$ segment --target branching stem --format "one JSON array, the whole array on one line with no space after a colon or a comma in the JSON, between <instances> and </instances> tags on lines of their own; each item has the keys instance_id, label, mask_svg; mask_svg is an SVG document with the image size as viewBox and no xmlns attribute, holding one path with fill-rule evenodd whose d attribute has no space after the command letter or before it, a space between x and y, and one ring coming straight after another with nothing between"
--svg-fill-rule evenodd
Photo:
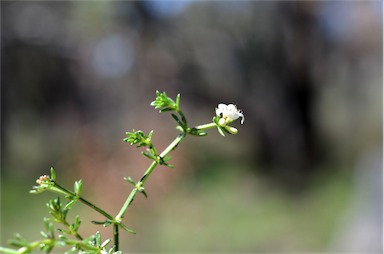
<instances>
[{"instance_id":1,"label":"branching stem","mask_svg":"<svg viewBox=\"0 0 384 254\"><path fill-rule=\"evenodd\" d=\"M138 192L139 192L138 188L134 188L129 195L121 209L117 215L116 214L115 221L120 222L124 216L125 213L127 209L130 205L134 199L137 193ZM162 158L169 154L172 150L174 150L181 141L185 138L186 134L185 132L181 132L178 137L176 137L174 141L166 148L164 150L159 156ZM158 161L154 160L148 168L141 179L137 184L137 186L143 186L144 183L159 163Z\"/></svg>"}]
</instances>

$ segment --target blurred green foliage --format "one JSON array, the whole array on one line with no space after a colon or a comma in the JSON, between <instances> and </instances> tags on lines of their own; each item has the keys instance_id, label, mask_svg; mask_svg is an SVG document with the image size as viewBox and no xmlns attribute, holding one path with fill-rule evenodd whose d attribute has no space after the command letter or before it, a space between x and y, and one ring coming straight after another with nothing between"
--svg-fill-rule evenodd
<instances>
[{"instance_id":1,"label":"blurred green foliage","mask_svg":"<svg viewBox=\"0 0 384 254\"><path fill-rule=\"evenodd\" d=\"M335 174L331 181L325 176L320 177L304 195L296 198L286 194L282 194L280 190L262 181L255 176L249 176L243 165L227 164L205 165L204 171L209 172L207 177L189 175L174 185L170 186L169 195L161 197L157 204L148 209L141 207L135 208L139 215L135 215L138 235L122 235L123 249L135 252L218 252L259 252L272 251L276 252L295 251L308 251L312 250L325 251L333 236L332 232L348 206L354 193L351 178L341 173ZM41 215L48 213L45 204L48 196L40 195L34 195L28 199L28 211L19 211L18 199L22 199L26 193L12 185L4 184L3 190L14 195L3 198L2 205L7 207L2 216L9 219L2 221L2 229L15 229L23 235L28 235L31 239L40 237L36 228L43 228ZM6 244L6 239L10 238L14 232L9 230L2 231L2 245ZM160 198L154 193L149 193L150 200ZM88 210L79 206L73 213L80 209ZM82 223L89 224L89 220ZM24 228L25 223L30 226Z\"/></svg>"}]
</instances>

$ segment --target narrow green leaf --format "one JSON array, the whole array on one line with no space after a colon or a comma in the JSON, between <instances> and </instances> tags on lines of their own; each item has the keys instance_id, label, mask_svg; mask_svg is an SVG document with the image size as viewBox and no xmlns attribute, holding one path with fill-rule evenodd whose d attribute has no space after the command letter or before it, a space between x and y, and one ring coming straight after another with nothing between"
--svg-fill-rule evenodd
<instances>
[{"instance_id":1,"label":"narrow green leaf","mask_svg":"<svg viewBox=\"0 0 384 254\"><path fill-rule=\"evenodd\" d=\"M199 129L193 128L189 128L191 129L188 129L189 134L197 136L205 136L208 134L204 131Z\"/></svg>"},{"instance_id":2,"label":"narrow green leaf","mask_svg":"<svg viewBox=\"0 0 384 254\"><path fill-rule=\"evenodd\" d=\"M66 241L69 239L67 238L60 238L60 235L59 237L60 241L56 241L56 244L55 245L59 247L64 247L68 244L67 243ZM68 251L64 253L66 254L70 252L68 252Z\"/></svg>"},{"instance_id":3,"label":"narrow green leaf","mask_svg":"<svg viewBox=\"0 0 384 254\"><path fill-rule=\"evenodd\" d=\"M144 189L139 191L146 197L144 198L148 198L148 196Z\"/></svg>"},{"instance_id":4,"label":"narrow green leaf","mask_svg":"<svg viewBox=\"0 0 384 254\"><path fill-rule=\"evenodd\" d=\"M166 157L162 157L162 160L165 162L167 162L171 160L173 158L170 156L164 156Z\"/></svg>"},{"instance_id":5,"label":"narrow green leaf","mask_svg":"<svg viewBox=\"0 0 384 254\"><path fill-rule=\"evenodd\" d=\"M168 107L167 108L161 109L159 112L161 113L170 111L174 111L176 109Z\"/></svg>"},{"instance_id":6,"label":"narrow green leaf","mask_svg":"<svg viewBox=\"0 0 384 254\"><path fill-rule=\"evenodd\" d=\"M82 180L80 179L79 181L75 181L74 186L74 192L79 196L81 194L82 188Z\"/></svg>"},{"instance_id":7,"label":"narrow green leaf","mask_svg":"<svg viewBox=\"0 0 384 254\"><path fill-rule=\"evenodd\" d=\"M137 234L136 233L134 230L130 229L126 226L123 224L119 224L119 226L120 226L126 231L133 234Z\"/></svg>"},{"instance_id":8,"label":"narrow green leaf","mask_svg":"<svg viewBox=\"0 0 384 254\"><path fill-rule=\"evenodd\" d=\"M171 115L174 119L180 126L184 126L184 125L176 115L172 113Z\"/></svg>"},{"instance_id":9,"label":"narrow green leaf","mask_svg":"<svg viewBox=\"0 0 384 254\"><path fill-rule=\"evenodd\" d=\"M154 132L155 131L151 130L148 135L148 138L151 142L152 138Z\"/></svg>"},{"instance_id":10,"label":"narrow green leaf","mask_svg":"<svg viewBox=\"0 0 384 254\"><path fill-rule=\"evenodd\" d=\"M217 126L219 132L222 136L226 136L225 135L221 127Z\"/></svg>"},{"instance_id":11,"label":"narrow green leaf","mask_svg":"<svg viewBox=\"0 0 384 254\"><path fill-rule=\"evenodd\" d=\"M52 235L53 233L53 224L50 220L50 219L45 217L44 220L44 226L47 232Z\"/></svg>"},{"instance_id":12,"label":"narrow green leaf","mask_svg":"<svg viewBox=\"0 0 384 254\"><path fill-rule=\"evenodd\" d=\"M101 222L92 220L91 223L98 225L102 225L106 222L105 221Z\"/></svg>"},{"instance_id":13,"label":"narrow green leaf","mask_svg":"<svg viewBox=\"0 0 384 254\"><path fill-rule=\"evenodd\" d=\"M208 133L203 131L200 131L196 134L199 136L204 136L208 135Z\"/></svg>"},{"instance_id":14,"label":"narrow green leaf","mask_svg":"<svg viewBox=\"0 0 384 254\"><path fill-rule=\"evenodd\" d=\"M79 227L81 223L81 221L78 215L76 215L73 225L73 229L77 232Z\"/></svg>"},{"instance_id":15,"label":"narrow green leaf","mask_svg":"<svg viewBox=\"0 0 384 254\"><path fill-rule=\"evenodd\" d=\"M167 164L163 164L166 166L170 168L174 168L174 165L166 163Z\"/></svg>"},{"instance_id":16,"label":"narrow green leaf","mask_svg":"<svg viewBox=\"0 0 384 254\"><path fill-rule=\"evenodd\" d=\"M44 238L49 238L49 237L44 231L40 231L40 235Z\"/></svg>"},{"instance_id":17,"label":"narrow green leaf","mask_svg":"<svg viewBox=\"0 0 384 254\"><path fill-rule=\"evenodd\" d=\"M176 104L178 111L180 107L179 108L180 100L180 96L181 98L180 92L179 94L177 94L176 100Z\"/></svg>"},{"instance_id":18,"label":"narrow green leaf","mask_svg":"<svg viewBox=\"0 0 384 254\"><path fill-rule=\"evenodd\" d=\"M9 245L19 248L23 247L28 244L22 244L19 242L15 240L9 240L8 243ZM18 253L17 251L16 253Z\"/></svg>"},{"instance_id":19,"label":"narrow green leaf","mask_svg":"<svg viewBox=\"0 0 384 254\"><path fill-rule=\"evenodd\" d=\"M176 129L180 131L180 132L184 132L183 126L182 128L179 124L177 127L176 125Z\"/></svg>"},{"instance_id":20,"label":"narrow green leaf","mask_svg":"<svg viewBox=\"0 0 384 254\"><path fill-rule=\"evenodd\" d=\"M55 181L56 179L56 175L55 171L53 167L51 167L50 172L51 176L50 177L52 181Z\"/></svg>"},{"instance_id":21,"label":"narrow green leaf","mask_svg":"<svg viewBox=\"0 0 384 254\"><path fill-rule=\"evenodd\" d=\"M170 164L167 163L167 160L168 162L171 158L172 157L168 156L164 158L163 158L159 156L159 164L162 165L166 166L170 168L174 168L174 166Z\"/></svg>"},{"instance_id":22,"label":"narrow green leaf","mask_svg":"<svg viewBox=\"0 0 384 254\"><path fill-rule=\"evenodd\" d=\"M39 247L40 249L41 250L45 252L46 253L50 253L52 250L54 246L54 244L52 243L41 243Z\"/></svg>"},{"instance_id":23,"label":"narrow green leaf","mask_svg":"<svg viewBox=\"0 0 384 254\"><path fill-rule=\"evenodd\" d=\"M226 126L224 127L220 127L225 133L230 134L235 134L233 133L232 133L228 130L226 129L230 126ZM233 127L232 126L232 128L233 128Z\"/></svg>"},{"instance_id":24,"label":"narrow green leaf","mask_svg":"<svg viewBox=\"0 0 384 254\"><path fill-rule=\"evenodd\" d=\"M12 239L8 241L9 244L13 246L21 248L20 247L26 246L30 243L28 241L21 237L21 235L17 233L14 237L16 239Z\"/></svg>"},{"instance_id":25,"label":"narrow green leaf","mask_svg":"<svg viewBox=\"0 0 384 254\"><path fill-rule=\"evenodd\" d=\"M98 247L101 243L101 236L99 231L96 232L95 242L96 240L96 244Z\"/></svg>"},{"instance_id":26,"label":"narrow green leaf","mask_svg":"<svg viewBox=\"0 0 384 254\"><path fill-rule=\"evenodd\" d=\"M61 240L65 240L63 241L68 240L68 239L69 238L64 235L60 234L59 236L58 234L58 238Z\"/></svg>"},{"instance_id":27,"label":"narrow green leaf","mask_svg":"<svg viewBox=\"0 0 384 254\"><path fill-rule=\"evenodd\" d=\"M113 223L109 220L107 220L103 223L103 227L107 227Z\"/></svg>"},{"instance_id":28,"label":"narrow green leaf","mask_svg":"<svg viewBox=\"0 0 384 254\"><path fill-rule=\"evenodd\" d=\"M124 177L123 179L131 184L135 186L136 184L134 180L130 177Z\"/></svg>"},{"instance_id":29,"label":"narrow green leaf","mask_svg":"<svg viewBox=\"0 0 384 254\"><path fill-rule=\"evenodd\" d=\"M152 154L145 152L141 152L142 154L143 155L148 158L152 160L156 160L156 159Z\"/></svg>"},{"instance_id":30,"label":"narrow green leaf","mask_svg":"<svg viewBox=\"0 0 384 254\"><path fill-rule=\"evenodd\" d=\"M100 246L102 248L103 248L108 245L111 241L111 239L108 239L104 241Z\"/></svg>"}]
</instances>

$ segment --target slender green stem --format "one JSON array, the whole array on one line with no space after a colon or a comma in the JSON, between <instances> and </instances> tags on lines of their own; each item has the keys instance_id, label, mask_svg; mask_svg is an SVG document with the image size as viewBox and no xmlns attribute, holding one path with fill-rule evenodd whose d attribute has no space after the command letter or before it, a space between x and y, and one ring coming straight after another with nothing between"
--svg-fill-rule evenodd
<instances>
[{"instance_id":1,"label":"slender green stem","mask_svg":"<svg viewBox=\"0 0 384 254\"><path fill-rule=\"evenodd\" d=\"M141 179L138 183L138 186L142 185L158 164L158 161L153 161L147 170L144 174ZM135 191L133 195L135 195L139 189L135 188L136 192Z\"/></svg>"},{"instance_id":2,"label":"slender green stem","mask_svg":"<svg viewBox=\"0 0 384 254\"><path fill-rule=\"evenodd\" d=\"M181 110L177 110L178 113L181 117L182 122L184 123L184 127L186 128L188 124L185 116Z\"/></svg>"},{"instance_id":3,"label":"slender green stem","mask_svg":"<svg viewBox=\"0 0 384 254\"><path fill-rule=\"evenodd\" d=\"M79 241L73 240L67 239L69 240L65 240L67 246L68 245L77 245L82 248L86 250L88 250L99 251L99 247L94 246L90 244L84 243L83 241ZM58 242L61 240L56 240L56 242Z\"/></svg>"},{"instance_id":4,"label":"slender green stem","mask_svg":"<svg viewBox=\"0 0 384 254\"><path fill-rule=\"evenodd\" d=\"M111 220L115 219L113 217L113 216L106 212L102 209L98 207L90 202L81 197L79 197L79 201L80 201L85 204L87 205L96 211L103 215L107 218Z\"/></svg>"},{"instance_id":5,"label":"slender green stem","mask_svg":"<svg viewBox=\"0 0 384 254\"><path fill-rule=\"evenodd\" d=\"M11 249L9 248L5 248L0 246L0 252L3 253L12 254L16 254L21 253L17 250Z\"/></svg>"},{"instance_id":6,"label":"slender green stem","mask_svg":"<svg viewBox=\"0 0 384 254\"><path fill-rule=\"evenodd\" d=\"M124 215L127 209L134 199L136 195L139 190L135 187L131 192L123 205L121 209L115 218L116 222L120 222ZM164 149L164 150L159 156L162 158L169 154L171 151L175 149L180 142L184 139L187 134L187 132L181 132L168 147ZM152 172L159 163L157 162L159 161L153 161L152 163L144 174L140 181L136 184L139 186L142 186ZM216 127L216 123L211 123L207 124L201 125L194 127L197 129L202 129L200 130ZM185 118L181 111L179 113L182 117L184 120Z\"/></svg>"},{"instance_id":7,"label":"slender green stem","mask_svg":"<svg viewBox=\"0 0 384 254\"><path fill-rule=\"evenodd\" d=\"M62 221L62 223L66 226L73 236L74 236L79 240L83 240L82 236L77 232L73 230L73 229L70 225L66 220Z\"/></svg>"},{"instance_id":8,"label":"slender green stem","mask_svg":"<svg viewBox=\"0 0 384 254\"><path fill-rule=\"evenodd\" d=\"M193 127L196 129L205 130L203 129L213 128L217 126L215 123L209 123L207 124L200 125Z\"/></svg>"},{"instance_id":9,"label":"slender green stem","mask_svg":"<svg viewBox=\"0 0 384 254\"><path fill-rule=\"evenodd\" d=\"M83 248L81 249L88 250L99 251L99 248L83 242L78 240L71 240L69 239L65 240L47 239L43 239L43 240L31 242L27 246L23 247L18 250L14 250L6 248L0 247L0 252L2 251L5 253L10 253L8 254L15 253L30 253L33 249L38 248L43 245L45 245L52 246L57 245L58 242L65 242L65 245L78 245L76 246Z\"/></svg>"},{"instance_id":10,"label":"slender green stem","mask_svg":"<svg viewBox=\"0 0 384 254\"><path fill-rule=\"evenodd\" d=\"M127 209L133 201L136 195L140 190L136 187L132 190L119 212L114 219L112 215L111 215L106 212L92 203L59 185L56 182L55 185L61 192L78 198L78 200L85 204L106 217L108 220L114 221L113 226L114 242L116 251L119 250L119 226L121 226L121 221ZM159 157L162 159L177 147L180 142L184 139L188 132L183 131L173 140L171 144L160 153ZM137 186L142 186L159 163L159 160L154 160L151 164L146 171L143 176L137 184ZM194 127L196 129L204 130L205 129L216 127L216 123L208 123L210 124L205 124ZM177 113L179 113L182 118L182 121L186 123L186 119L181 111ZM152 147L150 148L157 154L156 148Z\"/></svg>"},{"instance_id":11,"label":"slender green stem","mask_svg":"<svg viewBox=\"0 0 384 254\"><path fill-rule=\"evenodd\" d=\"M140 191L139 187L142 187L145 182L156 167L159 163L159 160L154 160L150 165L140 180L136 185L136 186L131 192L127 198L119 212L116 216L114 220L118 223L114 225L114 238L116 249L118 251L118 226L124 216L125 212L133 201L136 195ZM185 138L188 133L187 131L188 127L182 127L185 128L160 154L159 159L163 158L176 148L181 141ZM207 124L201 125L195 127L195 129L199 129L201 130L216 127L216 123L211 123ZM181 117L184 124L187 125L186 119L184 115L181 111L178 111ZM150 148L157 154L157 152L154 147Z\"/></svg>"},{"instance_id":12,"label":"slender green stem","mask_svg":"<svg viewBox=\"0 0 384 254\"><path fill-rule=\"evenodd\" d=\"M177 146L185 137L187 133L185 132L181 132L183 133L180 133L178 137L176 137L174 141L165 149L164 150L160 155L160 157L164 157L169 154L172 150L174 150Z\"/></svg>"},{"instance_id":13,"label":"slender green stem","mask_svg":"<svg viewBox=\"0 0 384 254\"><path fill-rule=\"evenodd\" d=\"M113 220L114 219L112 215L109 214L102 209L93 204L85 199L72 192L61 186L55 182L55 187L56 187L67 195L74 196L72 197L77 197L79 201L80 201L93 209L103 215L107 218L111 220Z\"/></svg>"},{"instance_id":14,"label":"slender green stem","mask_svg":"<svg viewBox=\"0 0 384 254\"><path fill-rule=\"evenodd\" d=\"M135 196L138 191L138 189L136 188L134 188L129 195L121 209L115 218L115 219L117 222L121 222L121 220L123 217L126 210L132 202Z\"/></svg>"},{"instance_id":15,"label":"slender green stem","mask_svg":"<svg viewBox=\"0 0 384 254\"><path fill-rule=\"evenodd\" d=\"M134 199L136 195L139 190L135 187L131 192L123 205L121 209L115 218L116 222L120 222L124 215L127 209ZM174 141L166 148L164 150L159 156L162 158L164 157L173 150L174 150L186 135L186 132L182 132L178 137L176 137ZM153 161L141 179L137 184L138 186L142 186L152 172L159 163L158 161Z\"/></svg>"},{"instance_id":16,"label":"slender green stem","mask_svg":"<svg viewBox=\"0 0 384 254\"><path fill-rule=\"evenodd\" d=\"M119 225L117 224L113 224L113 233L114 237L115 251L118 251L119 249Z\"/></svg>"}]
</instances>

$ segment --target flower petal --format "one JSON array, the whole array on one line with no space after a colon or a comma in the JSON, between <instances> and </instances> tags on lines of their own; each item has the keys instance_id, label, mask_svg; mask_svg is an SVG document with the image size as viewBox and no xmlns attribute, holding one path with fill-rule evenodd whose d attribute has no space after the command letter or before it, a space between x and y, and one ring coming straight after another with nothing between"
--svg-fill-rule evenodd
<instances>
[{"instance_id":1,"label":"flower petal","mask_svg":"<svg viewBox=\"0 0 384 254\"><path fill-rule=\"evenodd\" d=\"M237 112L238 117L237 118L241 117L241 124L245 123L244 122L244 118L245 120L243 113L240 111Z\"/></svg>"},{"instance_id":2,"label":"flower petal","mask_svg":"<svg viewBox=\"0 0 384 254\"><path fill-rule=\"evenodd\" d=\"M227 104L229 105L223 104L219 104L217 108L216 109L216 115L220 117L220 125L223 126L241 117L241 124L243 124L244 120L244 116L242 112L241 111L237 109L236 105L232 104Z\"/></svg>"}]
</instances>

